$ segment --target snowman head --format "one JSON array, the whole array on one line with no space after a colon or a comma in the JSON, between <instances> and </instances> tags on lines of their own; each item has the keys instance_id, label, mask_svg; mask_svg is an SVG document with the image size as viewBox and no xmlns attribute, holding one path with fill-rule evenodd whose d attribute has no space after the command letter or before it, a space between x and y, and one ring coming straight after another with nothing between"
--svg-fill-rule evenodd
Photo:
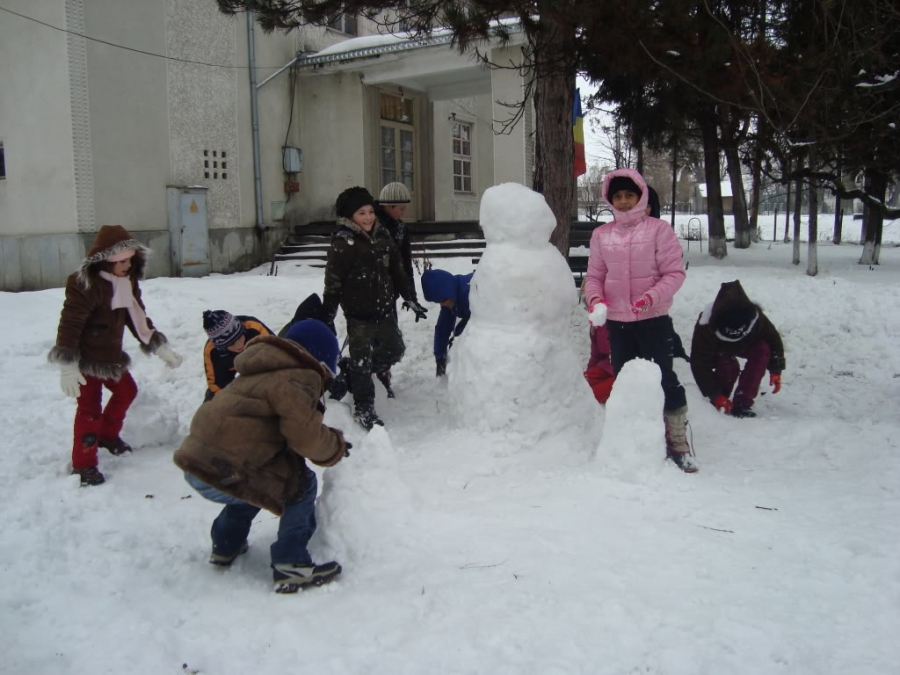
<instances>
[{"instance_id":1,"label":"snowman head","mask_svg":"<svg viewBox=\"0 0 900 675\"><path fill-rule=\"evenodd\" d=\"M556 220L550 208L542 195L520 184L514 183L506 183L489 188L485 193L481 201L479 217L487 244L502 243L514 244L526 248L540 249L549 245L549 238L556 225Z\"/></svg>"}]
</instances>

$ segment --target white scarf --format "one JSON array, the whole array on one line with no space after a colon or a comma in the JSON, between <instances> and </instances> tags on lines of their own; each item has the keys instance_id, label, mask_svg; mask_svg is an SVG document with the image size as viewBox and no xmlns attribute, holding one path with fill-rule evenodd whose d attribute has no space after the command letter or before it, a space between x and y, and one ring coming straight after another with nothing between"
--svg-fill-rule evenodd
<instances>
[{"instance_id":1,"label":"white scarf","mask_svg":"<svg viewBox=\"0 0 900 675\"><path fill-rule=\"evenodd\" d=\"M119 277L102 270L98 275L111 283L113 290L113 294L110 305L113 310L121 308L127 309L133 325L141 342L148 345L155 331L148 326L147 318L143 309L133 296L130 277Z\"/></svg>"}]
</instances>

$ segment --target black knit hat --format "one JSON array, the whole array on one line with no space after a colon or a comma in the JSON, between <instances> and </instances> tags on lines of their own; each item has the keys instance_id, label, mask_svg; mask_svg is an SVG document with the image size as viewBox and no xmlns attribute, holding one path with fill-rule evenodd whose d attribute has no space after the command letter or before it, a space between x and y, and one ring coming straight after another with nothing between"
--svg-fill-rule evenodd
<instances>
[{"instance_id":1,"label":"black knit hat","mask_svg":"<svg viewBox=\"0 0 900 675\"><path fill-rule=\"evenodd\" d=\"M643 194L641 189L629 176L614 176L609 182L606 196L609 201L615 193L622 190L629 190L640 196Z\"/></svg>"},{"instance_id":2,"label":"black knit hat","mask_svg":"<svg viewBox=\"0 0 900 675\"><path fill-rule=\"evenodd\" d=\"M375 200L366 188L356 186L346 189L339 195L336 201L335 208L337 215L342 218L351 219L353 215L357 210L366 205L370 205L374 208L375 204Z\"/></svg>"},{"instance_id":3,"label":"black knit hat","mask_svg":"<svg viewBox=\"0 0 900 675\"><path fill-rule=\"evenodd\" d=\"M223 310L206 310L203 314L203 324L209 338L215 347L223 351L236 342L244 333L243 324L230 313Z\"/></svg>"}]
</instances>

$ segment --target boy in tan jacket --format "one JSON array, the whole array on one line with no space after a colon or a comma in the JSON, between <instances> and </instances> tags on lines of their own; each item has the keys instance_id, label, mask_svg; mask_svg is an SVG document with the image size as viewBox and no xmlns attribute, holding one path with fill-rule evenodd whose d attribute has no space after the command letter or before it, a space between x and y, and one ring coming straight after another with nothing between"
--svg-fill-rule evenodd
<instances>
[{"instance_id":1,"label":"boy in tan jacket","mask_svg":"<svg viewBox=\"0 0 900 675\"><path fill-rule=\"evenodd\" d=\"M195 413L188 436L174 455L174 463L186 473L186 480L206 498L226 505L212 524L212 564L228 566L247 549L247 538L253 520L262 508L280 516L278 536L270 549L276 593L289 593L330 582L343 571L336 561L315 565L306 547L316 528L315 507L317 484L316 474L306 464L307 459L320 466L333 466L345 456L350 445L339 430L323 425L324 406L321 400L333 376L339 349L336 337L324 323L310 319L295 323L283 338L262 335L249 341L234 363L239 376Z\"/></svg>"}]
</instances>

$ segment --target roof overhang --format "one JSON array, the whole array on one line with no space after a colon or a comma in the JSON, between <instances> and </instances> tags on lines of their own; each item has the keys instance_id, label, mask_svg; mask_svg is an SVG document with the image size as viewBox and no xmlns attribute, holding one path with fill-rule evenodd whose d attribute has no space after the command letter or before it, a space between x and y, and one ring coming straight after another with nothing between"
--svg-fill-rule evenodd
<instances>
[{"instance_id":1,"label":"roof overhang","mask_svg":"<svg viewBox=\"0 0 900 675\"><path fill-rule=\"evenodd\" d=\"M334 74L340 72L359 72L366 85L390 84L424 92L433 100L444 100L491 93L491 70L477 54L489 53L496 47L518 45L524 43L524 35L516 23L510 27L511 37L504 45L497 39L483 42L461 54L451 42L453 37L447 32L438 32L425 38L412 38L404 34L365 37L349 39L316 53L298 56L296 63L301 75L309 76Z\"/></svg>"}]
</instances>

